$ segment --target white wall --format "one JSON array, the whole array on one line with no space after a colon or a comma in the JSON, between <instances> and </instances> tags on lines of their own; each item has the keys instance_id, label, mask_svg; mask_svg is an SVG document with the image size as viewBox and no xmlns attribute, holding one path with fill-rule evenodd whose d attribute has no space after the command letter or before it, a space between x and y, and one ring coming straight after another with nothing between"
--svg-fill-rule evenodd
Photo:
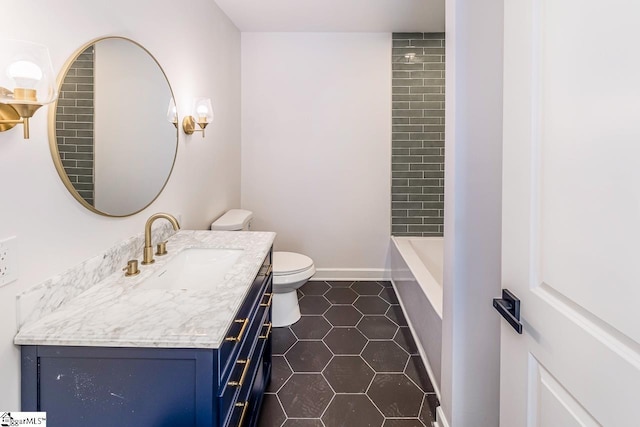
<instances>
[{"instance_id":1,"label":"white wall","mask_svg":"<svg viewBox=\"0 0 640 427\"><path fill-rule=\"evenodd\" d=\"M211 96L216 114L216 121L207 128L206 138L181 136L176 164L171 179L161 196L146 210L132 217L116 219L99 216L84 209L67 191L57 175L48 147L47 108L37 113L31 121L31 140L23 141L21 128L0 134L0 240L13 235L18 237L19 280L0 288L0 379L0 409L19 410L19 350L12 341L16 331L15 295L57 273L77 264L127 237L142 232L145 220L152 212L163 211L183 214L183 228L207 228L211 219L227 209L240 204L240 33L210 0L188 0L179 5L169 0L91 2L72 0L49 2L28 0L4 4L3 15L8 17L0 27L0 38L23 39L46 44L50 48L54 69L60 70L67 58L84 43L99 36L120 35L134 39L146 47L163 66L172 85L181 117L195 96Z\"/></svg>"},{"instance_id":2,"label":"white wall","mask_svg":"<svg viewBox=\"0 0 640 427\"><path fill-rule=\"evenodd\" d=\"M386 267L390 230L391 54L391 33L242 33L242 207L254 211L254 229L277 231L275 249L297 251L312 257L322 277L380 277Z\"/></svg>"},{"instance_id":3,"label":"white wall","mask_svg":"<svg viewBox=\"0 0 640 427\"><path fill-rule=\"evenodd\" d=\"M501 0L478 2L474 0L446 0L447 71L445 189L445 250L441 405L450 426L459 427L495 427L499 425L499 375L500 317L492 306L492 298L500 296L501 285L502 65L503 25L503 4Z\"/></svg>"}]
</instances>

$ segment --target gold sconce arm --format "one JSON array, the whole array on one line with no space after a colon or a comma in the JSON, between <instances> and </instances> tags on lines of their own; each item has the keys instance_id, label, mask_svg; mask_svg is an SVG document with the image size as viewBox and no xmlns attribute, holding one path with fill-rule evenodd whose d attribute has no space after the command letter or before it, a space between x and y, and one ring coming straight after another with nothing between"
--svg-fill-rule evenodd
<instances>
[{"instance_id":1,"label":"gold sconce arm","mask_svg":"<svg viewBox=\"0 0 640 427\"><path fill-rule=\"evenodd\" d=\"M29 120L41 106L43 105L31 102L26 102L22 103L12 103L10 104L0 103L0 133L11 129L19 124L23 124L23 131L24 139L29 139L30 135L29 128ZM4 94L11 92L4 88L0 88ZM26 100L28 98L20 98Z\"/></svg>"},{"instance_id":2,"label":"gold sconce arm","mask_svg":"<svg viewBox=\"0 0 640 427\"><path fill-rule=\"evenodd\" d=\"M23 124L23 131L24 139L29 139L30 135L29 130L29 120L41 105L35 105L31 104L23 105L17 105L1 104L0 102L0 133L11 129L19 124Z\"/></svg>"},{"instance_id":3,"label":"gold sconce arm","mask_svg":"<svg viewBox=\"0 0 640 427\"><path fill-rule=\"evenodd\" d=\"M192 116L185 116L182 123L183 130L187 135L191 135L196 132L202 132L203 139L205 135L205 129L209 123L205 121L197 120ZM196 129L196 124L197 124L200 129Z\"/></svg>"}]
</instances>

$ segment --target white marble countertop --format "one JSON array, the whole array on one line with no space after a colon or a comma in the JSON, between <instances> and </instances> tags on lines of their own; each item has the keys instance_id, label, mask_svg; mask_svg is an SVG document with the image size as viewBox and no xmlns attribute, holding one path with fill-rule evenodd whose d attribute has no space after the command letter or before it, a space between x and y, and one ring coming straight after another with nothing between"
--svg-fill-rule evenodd
<instances>
[{"instance_id":1,"label":"white marble countertop","mask_svg":"<svg viewBox=\"0 0 640 427\"><path fill-rule=\"evenodd\" d=\"M123 272L117 271L52 312L33 322L23 326L14 339L16 345L50 345L128 347L197 348L218 348L275 238L275 233L266 232L216 231L193 231L185 230L177 233L169 239L167 246L169 254L158 258L152 266L140 266L141 274L131 277L125 277ZM170 290L150 289L138 289L138 285L183 250L189 248L217 248L244 249L243 253L219 285L209 290L174 289Z\"/></svg>"}]
</instances>

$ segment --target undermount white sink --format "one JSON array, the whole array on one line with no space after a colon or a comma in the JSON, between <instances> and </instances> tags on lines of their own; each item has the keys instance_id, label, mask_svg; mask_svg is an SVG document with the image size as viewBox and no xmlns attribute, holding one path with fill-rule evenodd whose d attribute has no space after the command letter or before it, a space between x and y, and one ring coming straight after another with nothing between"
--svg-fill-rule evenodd
<instances>
[{"instance_id":1,"label":"undermount white sink","mask_svg":"<svg viewBox=\"0 0 640 427\"><path fill-rule=\"evenodd\" d=\"M137 289L179 289L200 290L211 289L224 280L225 276L238 260L245 250L239 249L195 248L191 248L182 251L156 273L139 284Z\"/></svg>"}]
</instances>

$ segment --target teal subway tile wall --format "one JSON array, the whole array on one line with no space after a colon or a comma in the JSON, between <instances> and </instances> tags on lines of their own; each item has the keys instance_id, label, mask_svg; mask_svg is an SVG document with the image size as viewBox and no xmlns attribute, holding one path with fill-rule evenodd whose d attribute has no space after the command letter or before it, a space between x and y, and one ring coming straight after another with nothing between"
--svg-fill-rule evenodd
<instances>
[{"instance_id":1,"label":"teal subway tile wall","mask_svg":"<svg viewBox=\"0 0 640 427\"><path fill-rule=\"evenodd\" d=\"M392 53L392 200L392 234L398 236L443 236L444 203L445 75L445 33L394 33Z\"/></svg>"},{"instance_id":2,"label":"teal subway tile wall","mask_svg":"<svg viewBox=\"0 0 640 427\"><path fill-rule=\"evenodd\" d=\"M89 204L94 205L94 49L92 45L79 55L71 65L62 84L57 104L56 119L56 130L58 151L64 168L69 179L76 190Z\"/></svg>"}]
</instances>

